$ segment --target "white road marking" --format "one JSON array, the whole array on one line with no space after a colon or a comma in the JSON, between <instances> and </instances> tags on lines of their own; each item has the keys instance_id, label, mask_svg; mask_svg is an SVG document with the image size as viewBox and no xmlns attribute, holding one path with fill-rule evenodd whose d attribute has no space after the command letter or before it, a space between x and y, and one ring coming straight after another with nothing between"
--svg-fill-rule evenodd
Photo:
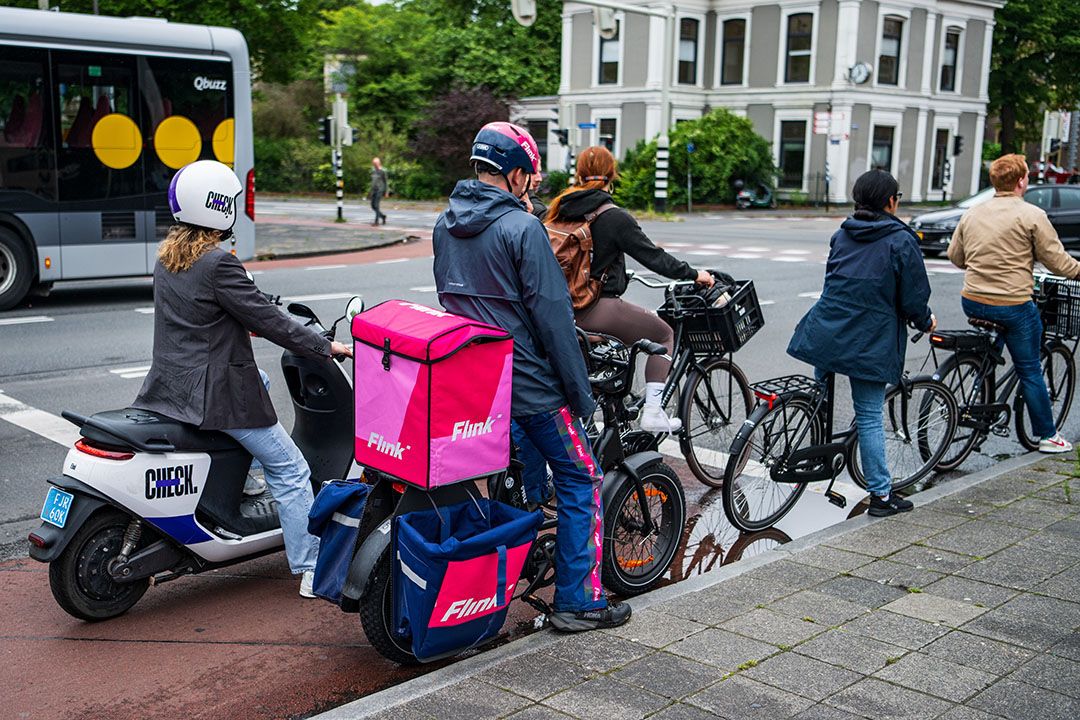
<instances>
[{"instance_id":1,"label":"white road marking","mask_svg":"<svg viewBox=\"0 0 1080 720\"><path fill-rule=\"evenodd\" d=\"M380 265L401 263L408 262L409 258L398 258L394 259L389 259L377 261L375 264Z\"/></svg>"},{"instance_id":2,"label":"white road marking","mask_svg":"<svg viewBox=\"0 0 1080 720\"><path fill-rule=\"evenodd\" d=\"M433 285L431 286L420 286L408 288L411 292L436 292L437 287Z\"/></svg>"},{"instance_id":3,"label":"white road marking","mask_svg":"<svg viewBox=\"0 0 1080 720\"><path fill-rule=\"evenodd\" d=\"M676 242L664 242L662 246L667 247L679 248L683 247L690 247L690 244L686 243Z\"/></svg>"},{"instance_id":4,"label":"white road marking","mask_svg":"<svg viewBox=\"0 0 1080 720\"><path fill-rule=\"evenodd\" d=\"M721 244L706 244L701 246L702 248L710 250L725 250L730 249L730 246Z\"/></svg>"},{"instance_id":5,"label":"white road marking","mask_svg":"<svg viewBox=\"0 0 1080 720\"><path fill-rule=\"evenodd\" d=\"M687 255L694 256L715 256L718 254L714 251L704 250L695 250L691 251L686 251L681 254Z\"/></svg>"},{"instance_id":6,"label":"white road marking","mask_svg":"<svg viewBox=\"0 0 1080 720\"><path fill-rule=\"evenodd\" d=\"M737 248L742 252L767 252L771 249L765 247L751 246L746 246Z\"/></svg>"},{"instance_id":7,"label":"white road marking","mask_svg":"<svg viewBox=\"0 0 1080 720\"><path fill-rule=\"evenodd\" d=\"M145 377L148 373L151 367L150 365L110 369L109 372L124 379L136 379Z\"/></svg>"},{"instance_id":8,"label":"white road marking","mask_svg":"<svg viewBox=\"0 0 1080 720\"><path fill-rule=\"evenodd\" d=\"M251 275L260 275L265 273L265 271L261 270L252 270L254 271L250 271Z\"/></svg>"},{"instance_id":9,"label":"white road marking","mask_svg":"<svg viewBox=\"0 0 1080 720\"><path fill-rule=\"evenodd\" d=\"M310 271L340 269L348 267L347 265L343 264L335 264L331 265L311 266L304 269Z\"/></svg>"},{"instance_id":10,"label":"white road marking","mask_svg":"<svg viewBox=\"0 0 1080 720\"><path fill-rule=\"evenodd\" d=\"M754 260L762 259L761 255L742 253L734 253L726 256L732 259L756 259Z\"/></svg>"},{"instance_id":11,"label":"white road marking","mask_svg":"<svg viewBox=\"0 0 1080 720\"><path fill-rule=\"evenodd\" d=\"M782 249L779 251L781 254L794 255L810 255L811 251L803 249Z\"/></svg>"},{"instance_id":12,"label":"white road marking","mask_svg":"<svg viewBox=\"0 0 1080 720\"><path fill-rule=\"evenodd\" d=\"M146 314L150 315L154 314L155 310L154 307L144 307L142 308L135 308L135 312L142 314Z\"/></svg>"},{"instance_id":13,"label":"white road marking","mask_svg":"<svg viewBox=\"0 0 1080 720\"><path fill-rule=\"evenodd\" d=\"M310 302L345 299L354 297L356 293L339 292L337 293L328 293L307 295L290 297L284 299L293 302Z\"/></svg>"},{"instance_id":14,"label":"white road marking","mask_svg":"<svg viewBox=\"0 0 1080 720\"><path fill-rule=\"evenodd\" d=\"M779 256L775 256L768 259L775 262L798 263L807 262L804 258L799 257Z\"/></svg>"},{"instance_id":15,"label":"white road marking","mask_svg":"<svg viewBox=\"0 0 1080 720\"><path fill-rule=\"evenodd\" d=\"M798 297L804 298L819 299L821 295L821 291L816 291L812 292L808 292L800 293L799 292Z\"/></svg>"},{"instance_id":16,"label":"white road marking","mask_svg":"<svg viewBox=\"0 0 1080 720\"><path fill-rule=\"evenodd\" d=\"M54 321L54 318L46 316L42 316L29 316L0 319L0 325L13 325L28 324L50 322Z\"/></svg>"},{"instance_id":17,"label":"white road marking","mask_svg":"<svg viewBox=\"0 0 1080 720\"><path fill-rule=\"evenodd\" d=\"M760 302L759 300L759 305L764 306L771 305L775 304L776 301L770 300L761 300Z\"/></svg>"},{"instance_id":18,"label":"white road marking","mask_svg":"<svg viewBox=\"0 0 1080 720\"><path fill-rule=\"evenodd\" d=\"M71 447L80 437L79 430L72 424L62 418L52 414L29 406L0 392L0 419L27 430L66 447Z\"/></svg>"}]
</instances>

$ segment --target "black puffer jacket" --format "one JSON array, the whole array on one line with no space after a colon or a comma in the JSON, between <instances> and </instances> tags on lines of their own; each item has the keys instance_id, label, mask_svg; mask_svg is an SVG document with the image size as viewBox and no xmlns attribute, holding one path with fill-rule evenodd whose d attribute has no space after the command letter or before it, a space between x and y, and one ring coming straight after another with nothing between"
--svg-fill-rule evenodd
<instances>
[{"instance_id":1,"label":"black puffer jacket","mask_svg":"<svg viewBox=\"0 0 1080 720\"><path fill-rule=\"evenodd\" d=\"M694 280L697 274L690 265L677 259L654 244L644 233L634 218L624 209L616 208L607 211L596 218L592 225L594 245L591 275L598 280L608 274L602 290L602 296L621 296L627 288L625 253L652 271L674 280ZM612 202L611 195L601 190L587 190L564 196L559 209L559 218L565 220L580 220L604 203Z\"/></svg>"}]
</instances>

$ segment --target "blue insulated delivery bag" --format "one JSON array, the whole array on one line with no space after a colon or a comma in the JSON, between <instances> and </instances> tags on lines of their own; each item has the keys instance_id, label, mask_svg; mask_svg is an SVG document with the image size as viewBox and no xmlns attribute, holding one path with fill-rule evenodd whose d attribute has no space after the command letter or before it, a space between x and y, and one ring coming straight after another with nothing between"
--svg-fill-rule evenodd
<instances>
[{"instance_id":1,"label":"blue insulated delivery bag","mask_svg":"<svg viewBox=\"0 0 1080 720\"><path fill-rule=\"evenodd\" d=\"M355 549L361 521L370 486L357 480L333 480L325 483L316 497L309 514L308 532L320 539L320 547L314 575L313 592L318 596L335 603L340 603L343 588Z\"/></svg>"},{"instance_id":2,"label":"blue insulated delivery bag","mask_svg":"<svg viewBox=\"0 0 1080 720\"><path fill-rule=\"evenodd\" d=\"M396 548L394 568L395 628L402 638L411 636L413 654L420 660L431 660L453 655L494 637L502 627L508 606L543 517L540 511L530 513L496 501L480 498L452 505L404 514L396 519Z\"/></svg>"}]
</instances>

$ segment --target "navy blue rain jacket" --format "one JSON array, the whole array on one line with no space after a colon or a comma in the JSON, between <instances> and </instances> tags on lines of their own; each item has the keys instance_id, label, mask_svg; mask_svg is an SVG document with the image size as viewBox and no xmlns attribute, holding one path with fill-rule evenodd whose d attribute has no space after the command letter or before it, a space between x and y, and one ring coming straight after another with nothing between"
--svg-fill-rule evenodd
<instances>
[{"instance_id":1,"label":"navy blue rain jacket","mask_svg":"<svg viewBox=\"0 0 1080 720\"><path fill-rule=\"evenodd\" d=\"M566 279L552 251L545 228L511 193L476 180L459 181L450 197L449 208L440 215L433 232L434 274L441 304L447 311L503 328L514 336L514 356L512 414L516 417L532 416L568 405L577 417L591 415L595 406L581 349L576 334Z\"/></svg>"},{"instance_id":2,"label":"navy blue rain jacket","mask_svg":"<svg viewBox=\"0 0 1080 720\"><path fill-rule=\"evenodd\" d=\"M864 380L897 383L901 379L907 342L906 322L922 330L929 330L931 314L928 304L930 289L921 253L915 234L894 216L883 214L872 220L848 218L832 237L822 296L797 325L787 350L790 355L823 370Z\"/></svg>"}]
</instances>

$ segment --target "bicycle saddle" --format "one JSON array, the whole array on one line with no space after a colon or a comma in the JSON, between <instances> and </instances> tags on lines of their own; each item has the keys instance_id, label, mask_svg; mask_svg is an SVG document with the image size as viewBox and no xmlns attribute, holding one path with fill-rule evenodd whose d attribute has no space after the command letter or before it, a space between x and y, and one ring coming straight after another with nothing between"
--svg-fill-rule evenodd
<instances>
[{"instance_id":1,"label":"bicycle saddle","mask_svg":"<svg viewBox=\"0 0 1080 720\"><path fill-rule=\"evenodd\" d=\"M974 318L972 317L967 319L971 326L992 331L996 331L1002 334L1006 332L1006 327L999 323L992 321L979 318Z\"/></svg>"}]
</instances>

